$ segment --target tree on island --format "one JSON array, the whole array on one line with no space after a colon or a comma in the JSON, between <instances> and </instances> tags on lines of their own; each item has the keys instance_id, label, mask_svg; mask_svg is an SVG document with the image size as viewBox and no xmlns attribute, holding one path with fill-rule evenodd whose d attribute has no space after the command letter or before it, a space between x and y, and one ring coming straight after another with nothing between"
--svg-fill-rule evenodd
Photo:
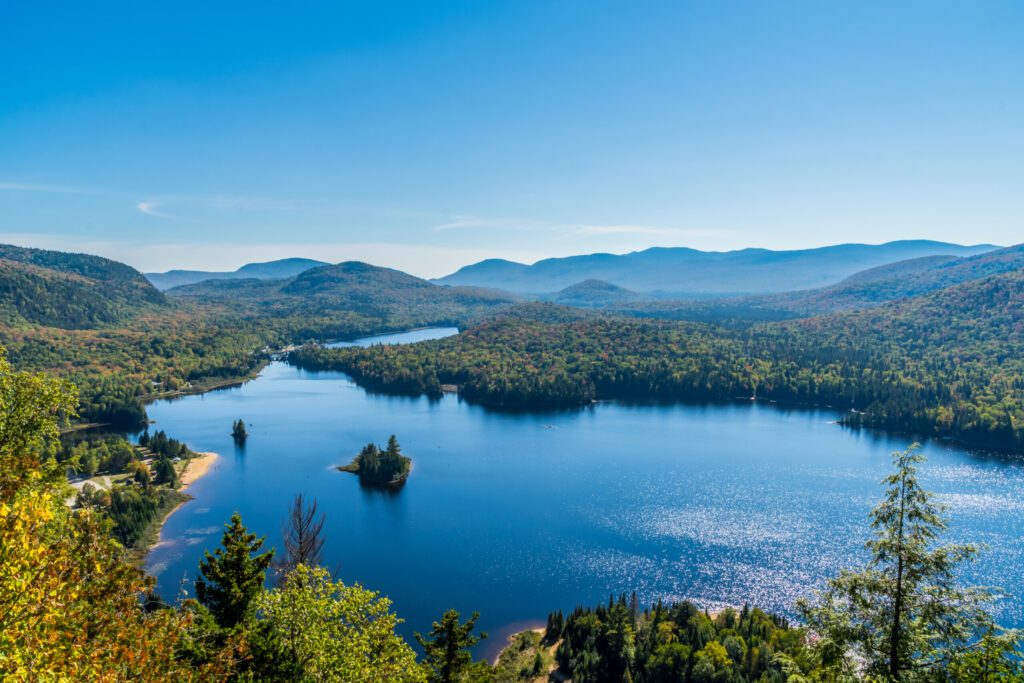
<instances>
[{"instance_id":1,"label":"tree on island","mask_svg":"<svg viewBox=\"0 0 1024 683\"><path fill-rule=\"evenodd\" d=\"M275 550L259 553L266 538L249 533L243 524L240 516L236 511L232 516L223 536L222 545L212 555L207 551L199 566L200 576L195 583L197 597L202 604L208 608L222 628L230 629L253 617L254 600L263 590L266 570L272 561Z\"/></svg>"},{"instance_id":2,"label":"tree on island","mask_svg":"<svg viewBox=\"0 0 1024 683\"><path fill-rule=\"evenodd\" d=\"M865 672L881 680L900 681L942 670L976 648L994 642L990 635L996 630L987 609L994 596L984 588L958 586L961 565L971 560L978 549L972 545L935 545L947 526L943 506L933 501L933 494L921 488L917 478L917 465L924 461L916 443L905 451L893 453L894 472L882 481L887 486L885 498L871 513L874 536L866 544L872 559L859 571L846 570L830 581L815 607L803 602L800 607L810 628L823 637L823 655L831 655L836 666L851 672L851 667L864 666Z\"/></svg>"},{"instance_id":3,"label":"tree on island","mask_svg":"<svg viewBox=\"0 0 1024 683\"><path fill-rule=\"evenodd\" d=\"M460 623L460 613L452 608L444 613L440 622L434 622L427 638L418 633L413 634L424 651L424 665L427 670L429 683L455 683L463 679L463 674L472 666L472 656L469 650L479 642L487 637L487 633L482 633L478 636L472 633L480 613L474 612L466 622Z\"/></svg>"},{"instance_id":4,"label":"tree on island","mask_svg":"<svg viewBox=\"0 0 1024 683\"><path fill-rule=\"evenodd\" d=\"M244 421L240 418L233 423L232 432L232 437L236 443L241 444L245 442L248 436L248 435Z\"/></svg>"}]
</instances>

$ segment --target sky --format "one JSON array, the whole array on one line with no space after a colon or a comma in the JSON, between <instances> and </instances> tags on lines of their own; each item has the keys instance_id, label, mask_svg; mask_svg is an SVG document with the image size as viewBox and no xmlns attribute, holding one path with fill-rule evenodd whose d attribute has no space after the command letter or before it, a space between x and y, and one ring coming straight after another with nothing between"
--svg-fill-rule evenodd
<instances>
[{"instance_id":1,"label":"sky","mask_svg":"<svg viewBox=\"0 0 1024 683\"><path fill-rule=\"evenodd\" d=\"M672 246L725 250L754 246L778 249L923 238L965 243L1013 244L1024 239L1024 2L734 1L473 0L465 2L141 2L59 3L37 0L0 6L0 242L101 254L151 272L172 268L233 269L247 262L302 255L329 261L362 260L434 277L487 257L532 262L545 257Z\"/></svg>"}]
</instances>

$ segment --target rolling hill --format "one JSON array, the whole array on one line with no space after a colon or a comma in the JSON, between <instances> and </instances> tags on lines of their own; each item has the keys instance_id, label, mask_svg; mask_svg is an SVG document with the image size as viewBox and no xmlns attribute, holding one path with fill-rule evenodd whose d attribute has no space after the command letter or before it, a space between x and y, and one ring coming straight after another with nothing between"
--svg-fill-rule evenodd
<instances>
[{"instance_id":1,"label":"rolling hill","mask_svg":"<svg viewBox=\"0 0 1024 683\"><path fill-rule=\"evenodd\" d=\"M145 275L159 290L164 291L171 288L200 282L213 279L282 279L292 277L306 270L327 264L325 262L301 258L288 258L268 262L247 264L232 272L221 272L182 270L172 270L162 273L146 273Z\"/></svg>"},{"instance_id":2,"label":"rolling hill","mask_svg":"<svg viewBox=\"0 0 1024 683\"><path fill-rule=\"evenodd\" d=\"M966 246L933 241L917 240L892 242L880 245L846 244L804 250L780 251L749 249L726 252L707 252L686 248L654 248L622 255L598 254L548 259L529 265L494 259L467 266L452 274L436 280L438 284L479 286L533 294L557 291L589 279L597 279L638 292L655 292L689 294L748 294L782 292L828 286L865 269L909 259L931 256L969 256L997 249L992 245Z\"/></svg>"},{"instance_id":3,"label":"rolling hill","mask_svg":"<svg viewBox=\"0 0 1024 683\"><path fill-rule=\"evenodd\" d=\"M506 306L518 300L514 295L480 288L439 286L400 271L359 262L344 262L339 264L315 267L285 280L211 280L175 288L167 293L174 299L221 305L249 316L304 319L310 322L310 329L327 320L346 316L377 321L379 329L394 329L441 324L462 324L492 308Z\"/></svg>"},{"instance_id":4,"label":"rolling hill","mask_svg":"<svg viewBox=\"0 0 1024 683\"><path fill-rule=\"evenodd\" d=\"M33 324L66 329L85 329L118 323L139 312L166 306L167 300L139 272L127 265L96 256L0 245L0 321L7 325Z\"/></svg>"},{"instance_id":5,"label":"rolling hill","mask_svg":"<svg viewBox=\"0 0 1024 683\"><path fill-rule=\"evenodd\" d=\"M600 308L633 302L642 298L640 294L607 282L595 279L590 279L573 285L552 294L543 296L543 300L567 306L590 308Z\"/></svg>"}]
</instances>

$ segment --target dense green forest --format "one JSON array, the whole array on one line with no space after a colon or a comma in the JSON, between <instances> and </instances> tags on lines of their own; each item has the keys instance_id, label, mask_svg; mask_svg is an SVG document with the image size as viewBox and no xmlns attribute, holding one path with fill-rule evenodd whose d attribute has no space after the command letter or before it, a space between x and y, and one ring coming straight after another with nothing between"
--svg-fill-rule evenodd
<instances>
[{"instance_id":1,"label":"dense green forest","mask_svg":"<svg viewBox=\"0 0 1024 683\"><path fill-rule=\"evenodd\" d=\"M463 398L490 406L507 408L573 406L599 399L722 400L754 397L792 403L827 405L847 411L846 423L949 436L992 447L1024 449L1024 272L1019 271L949 288L932 294L861 311L803 320L734 328L700 323L593 317L558 323L558 312L509 316L489 321L452 338L405 346L335 349L307 346L289 356L292 362L310 369L339 368L369 386L393 391L439 395L442 384L458 384Z\"/></svg>"},{"instance_id":2,"label":"dense green forest","mask_svg":"<svg viewBox=\"0 0 1024 683\"><path fill-rule=\"evenodd\" d=\"M689 602L659 604L638 613L635 596L628 602L624 596L595 608L577 608L564 618L560 612L549 616L545 636L546 642L559 643L556 654L559 667L575 681L593 683L629 680L647 683L745 681L787 681L778 654L794 660L809 660L806 632L792 627L784 619L745 606L741 610L726 608L712 615Z\"/></svg>"},{"instance_id":3,"label":"dense green forest","mask_svg":"<svg viewBox=\"0 0 1024 683\"><path fill-rule=\"evenodd\" d=\"M121 321L140 310L157 310L167 306L167 301L138 271L118 262L95 256L0 245L0 323L15 326L33 324L62 327L68 329L82 329Z\"/></svg>"}]
</instances>

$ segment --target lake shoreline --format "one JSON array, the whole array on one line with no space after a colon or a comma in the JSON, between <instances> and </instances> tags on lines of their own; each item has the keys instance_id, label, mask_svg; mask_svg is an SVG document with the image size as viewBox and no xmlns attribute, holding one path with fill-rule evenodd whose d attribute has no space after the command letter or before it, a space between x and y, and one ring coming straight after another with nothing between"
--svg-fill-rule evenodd
<instances>
[{"instance_id":1,"label":"lake shoreline","mask_svg":"<svg viewBox=\"0 0 1024 683\"><path fill-rule=\"evenodd\" d=\"M180 474L181 487L175 491L184 495L184 499L179 502L163 515L156 527L155 540L147 545L143 557L166 541L161 538L163 528L172 515L193 498L185 492L191 484L195 483L207 474L221 456L215 452L200 452L194 457L187 460L184 471Z\"/></svg>"}]
</instances>

